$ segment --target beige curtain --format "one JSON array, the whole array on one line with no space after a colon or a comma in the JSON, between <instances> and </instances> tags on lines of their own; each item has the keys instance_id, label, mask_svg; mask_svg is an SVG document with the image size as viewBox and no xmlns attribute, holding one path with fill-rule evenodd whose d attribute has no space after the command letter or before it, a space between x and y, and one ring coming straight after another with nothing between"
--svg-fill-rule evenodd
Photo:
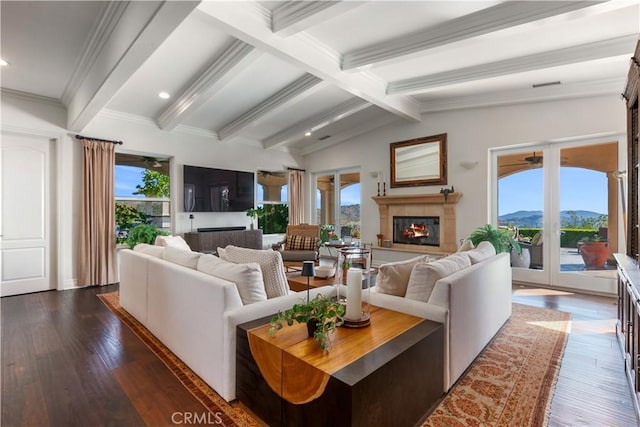
<instances>
[{"instance_id":1,"label":"beige curtain","mask_svg":"<svg viewBox=\"0 0 640 427\"><path fill-rule=\"evenodd\" d=\"M85 139L81 141L83 152L83 158L80 223L80 239L78 251L78 285L104 285L116 282L116 251L114 185L115 145L111 143L105 143Z\"/></svg>"},{"instance_id":2,"label":"beige curtain","mask_svg":"<svg viewBox=\"0 0 640 427\"><path fill-rule=\"evenodd\" d=\"M289 171L289 225L298 225L304 222L304 171L291 169Z\"/></svg>"}]
</instances>

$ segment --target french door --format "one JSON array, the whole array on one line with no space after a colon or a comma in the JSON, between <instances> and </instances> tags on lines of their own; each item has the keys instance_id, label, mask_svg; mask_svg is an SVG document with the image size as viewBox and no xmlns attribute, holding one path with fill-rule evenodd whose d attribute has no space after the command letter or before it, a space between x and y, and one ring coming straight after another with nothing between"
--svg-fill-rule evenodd
<instances>
[{"instance_id":1,"label":"french door","mask_svg":"<svg viewBox=\"0 0 640 427\"><path fill-rule=\"evenodd\" d=\"M515 281L582 290L589 292L614 294L616 290L615 269L611 262L612 254L619 251L624 226L621 214L620 191L624 183L624 171L620 170L621 160L619 155L618 138L612 136L526 146L491 150L491 207L491 222L502 227L507 227L517 234L524 252L521 256L512 255L513 277ZM605 253L599 262L592 260L585 245L592 241L607 241L599 244Z\"/></svg>"}]
</instances>

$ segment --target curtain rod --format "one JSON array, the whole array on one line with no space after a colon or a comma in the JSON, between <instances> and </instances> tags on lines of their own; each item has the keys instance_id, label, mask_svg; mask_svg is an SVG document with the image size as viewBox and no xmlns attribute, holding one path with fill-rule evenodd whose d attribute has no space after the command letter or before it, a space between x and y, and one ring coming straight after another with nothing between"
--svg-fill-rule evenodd
<instances>
[{"instance_id":1,"label":"curtain rod","mask_svg":"<svg viewBox=\"0 0 640 427\"><path fill-rule=\"evenodd\" d=\"M97 138L88 137L80 135L75 135L75 138L78 139L84 139L96 141L100 142L111 143L119 145L121 145L124 143L121 141L108 140Z\"/></svg>"},{"instance_id":2,"label":"curtain rod","mask_svg":"<svg viewBox=\"0 0 640 427\"><path fill-rule=\"evenodd\" d=\"M291 167L287 167L288 170L293 170L305 172L307 171L304 169L295 168Z\"/></svg>"}]
</instances>

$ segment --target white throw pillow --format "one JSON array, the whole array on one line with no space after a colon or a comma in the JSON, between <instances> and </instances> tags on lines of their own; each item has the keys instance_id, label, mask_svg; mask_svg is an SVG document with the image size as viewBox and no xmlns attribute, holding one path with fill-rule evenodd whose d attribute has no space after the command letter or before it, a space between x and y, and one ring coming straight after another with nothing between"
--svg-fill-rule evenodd
<instances>
[{"instance_id":1,"label":"white throw pillow","mask_svg":"<svg viewBox=\"0 0 640 427\"><path fill-rule=\"evenodd\" d=\"M474 245L472 241L469 239L465 239L467 240L464 240L459 249L458 252L463 252L468 251L474 249Z\"/></svg>"},{"instance_id":2,"label":"white throw pillow","mask_svg":"<svg viewBox=\"0 0 640 427\"><path fill-rule=\"evenodd\" d=\"M407 260L388 263L380 265L376 279L376 292L404 297L413 267L418 263L424 263L430 260L429 255L421 255Z\"/></svg>"},{"instance_id":3,"label":"white throw pillow","mask_svg":"<svg viewBox=\"0 0 640 427\"><path fill-rule=\"evenodd\" d=\"M272 298L287 295L290 290L286 276L281 254L277 251L269 250L258 250L238 247L230 245L224 248L224 252L227 260L236 263L249 263L254 262L259 264L262 272L265 289L268 298Z\"/></svg>"},{"instance_id":4,"label":"white throw pillow","mask_svg":"<svg viewBox=\"0 0 640 427\"><path fill-rule=\"evenodd\" d=\"M166 248L159 246L151 245L144 243L140 243L135 246L133 250L139 252L156 257L161 258L163 257L164 249Z\"/></svg>"},{"instance_id":5,"label":"white throw pillow","mask_svg":"<svg viewBox=\"0 0 640 427\"><path fill-rule=\"evenodd\" d=\"M487 241L481 241L477 247L469 251L463 252L468 255L473 265L480 262L497 254L494 245Z\"/></svg>"},{"instance_id":6,"label":"white throw pillow","mask_svg":"<svg viewBox=\"0 0 640 427\"><path fill-rule=\"evenodd\" d=\"M203 255L198 259L197 270L213 276L233 282L236 286L241 299L244 305L267 300L267 297L260 265L256 263L238 264L223 260L216 256L212 255Z\"/></svg>"},{"instance_id":7,"label":"white throw pillow","mask_svg":"<svg viewBox=\"0 0 640 427\"><path fill-rule=\"evenodd\" d=\"M169 247L173 247L181 249L190 251L191 249L184 239L180 236L167 236L157 235L154 244L160 246Z\"/></svg>"},{"instance_id":8,"label":"white throw pillow","mask_svg":"<svg viewBox=\"0 0 640 427\"><path fill-rule=\"evenodd\" d=\"M227 256L226 258L226 253L224 248L218 247L216 251L217 255L223 260L227 260L228 262Z\"/></svg>"},{"instance_id":9,"label":"white throw pillow","mask_svg":"<svg viewBox=\"0 0 640 427\"><path fill-rule=\"evenodd\" d=\"M418 263L413 268L407 288L405 298L424 302L428 302L437 281L447 276L472 265L469 258L465 253L459 253L428 263Z\"/></svg>"},{"instance_id":10,"label":"white throw pillow","mask_svg":"<svg viewBox=\"0 0 640 427\"><path fill-rule=\"evenodd\" d=\"M187 267L192 269L196 269L199 257L202 255L197 252L193 252L189 250L185 250L173 247L167 247L164 249L163 258L164 260Z\"/></svg>"}]
</instances>

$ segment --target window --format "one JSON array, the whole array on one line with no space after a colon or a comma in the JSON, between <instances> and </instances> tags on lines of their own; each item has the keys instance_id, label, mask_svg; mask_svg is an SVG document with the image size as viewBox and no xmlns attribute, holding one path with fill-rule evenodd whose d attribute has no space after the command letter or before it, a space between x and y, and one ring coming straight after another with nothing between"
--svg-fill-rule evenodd
<instances>
[{"instance_id":1,"label":"window","mask_svg":"<svg viewBox=\"0 0 640 427\"><path fill-rule=\"evenodd\" d=\"M287 172L279 171L278 172L259 170L257 173L257 206L258 228L263 230L263 234L274 234L285 233L288 222L288 183Z\"/></svg>"},{"instance_id":2,"label":"window","mask_svg":"<svg viewBox=\"0 0 640 427\"><path fill-rule=\"evenodd\" d=\"M136 225L142 223L153 224L161 229L170 230L171 226L170 205L170 194L169 159L126 154L116 152L115 167L115 198L117 243L124 243L128 235L128 231Z\"/></svg>"},{"instance_id":3,"label":"window","mask_svg":"<svg viewBox=\"0 0 640 427\"><path fill-rule=\"evenodd\" d=\"M360 238L360 200L361 196L360 175L358 170L348 169L315 174L316 190L316 210L315 221L321 225L321 237L322 241L333 240L351 240Z\"/></svg>"}]
</instances>

